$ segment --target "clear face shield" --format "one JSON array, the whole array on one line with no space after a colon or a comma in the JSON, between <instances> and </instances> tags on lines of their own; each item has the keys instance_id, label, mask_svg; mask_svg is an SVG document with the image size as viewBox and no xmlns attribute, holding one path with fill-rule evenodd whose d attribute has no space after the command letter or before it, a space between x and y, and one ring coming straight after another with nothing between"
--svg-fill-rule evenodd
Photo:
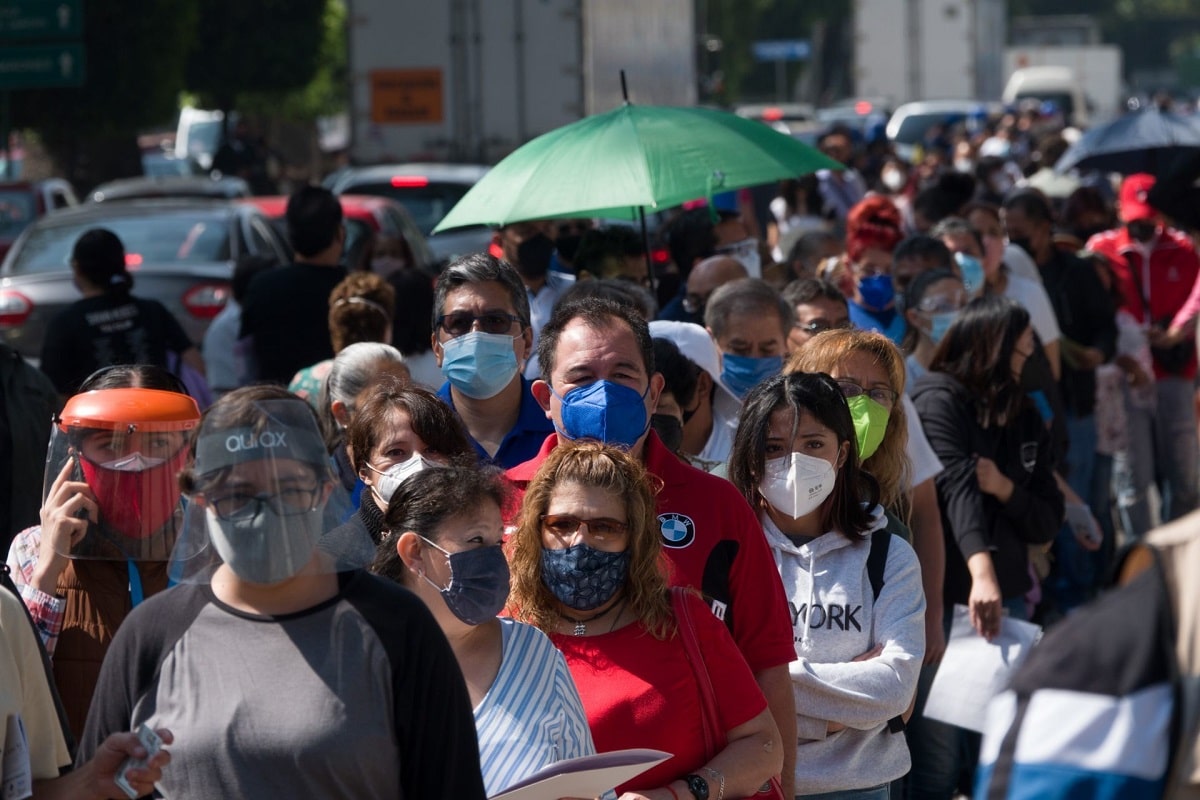
<instances>
[{"instance_id":1,"label":"clear face shield","mask_svg":"<svg viewBox=\"0 0 1200 800\"><path fill-rule=\"evenodd\" d=\"M220 564L225 564L239 579L256 584L275 584L301 573L330 572L366 565L335 560L318 550L317 543L330 526L324 513L335 484L325 447L315 419L304 400L283 399L222 401L212 408L197 434L194 465L187 477L189 502L183 529L172 560L171 579L177 582L207 582Z\"/></svg>"},{"instance_id":2,"label":"clear face shield","mask_svg":"<svg viewBox=\"0 0 1200 800\"><path fill-rule=\"evenodd\" d=\"M123 388L91 391L74 396L67 403L52 432L44 478L43 507L49 511L62 510L88 522L85 531L55 541L56 548L68 558L148 561L167 560L172 551L183 516L177 475L186 462L191 433L199 423L200 410L188 395L152 389Z\"/></svg>"}]
</instances>

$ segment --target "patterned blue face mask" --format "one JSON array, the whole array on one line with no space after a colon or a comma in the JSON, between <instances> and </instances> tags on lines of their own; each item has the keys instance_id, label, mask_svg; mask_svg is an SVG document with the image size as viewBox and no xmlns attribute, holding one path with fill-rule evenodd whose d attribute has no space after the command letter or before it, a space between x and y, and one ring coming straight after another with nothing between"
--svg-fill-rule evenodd
<instances>
[{"instance_id":1,"label":"patterned blue face mask","mask_svg":"<svg viewBox=\"0 0 1200 800\"><path fill-rule=\"evenodd\" d=\"M554 596L568 607L578 611L589 611L602 606L614 597L624 584L628 571L630 556L629 551L614 552L600 551L582 543L563 549L542 549L542 581Z\"/></svg>"}]
</instances>

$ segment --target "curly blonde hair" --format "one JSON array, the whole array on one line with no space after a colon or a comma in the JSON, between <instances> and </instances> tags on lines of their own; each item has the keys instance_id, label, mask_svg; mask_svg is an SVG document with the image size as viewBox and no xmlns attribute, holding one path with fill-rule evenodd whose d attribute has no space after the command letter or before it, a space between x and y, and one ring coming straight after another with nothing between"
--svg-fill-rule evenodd
<instances>
[{"instance_id":1,"label":"curly blonde hair","mask_svg":"<svg viewBox=\"0 0 1200 800\"><path fill-rule=\"evenodd\" d=\"M785 367L785 372L819 372L832 373L841 362L852 353L859 352L868 355L883 367L888 376L889 387L901 397L905 392L906 372L904 360L898 348L885 336L879 333L850 329L838 329L824 332L816 336L791 356ZM902 400L899 396L890 412L884 438L875 453L861 465L880 485L881 505L906 519L911 488L911 464L907 454L907 418Z\"/></svg>"},{"instance_id":2,"label":"curly blonde hair","mask_svg":"<svg viewBox=\"0 0 1200 800\"><path fill-rule=\"evenodd\" d=\"M674 634L675 627L668 590L667 567L661 548L660 530L657 521L653 480L639 460L623 450L588 440L562 441L550 454L529 483L521 508L518 527L509 540L511 583L508 612L515 618L529 623L548 633L553 631L560 619L557 601L542 581L542 515L546 513L555 490L562 485L570 483L599 488L624 501L628 528L629 569L623 589L630 611L655 638L665 639Z\"/></svg>"},{"instance_id":3,"label":"curly blonde hair","mask_svg":"<svg viewBox=\"0 0 1200 800\"><path fill-rule=\"evenodd\" d=\"M373 273L356 271L351 273L333 288L329 298L328 325L335 354L352 344L363 342L382 342L391 330L395 304L395 290L385 279Z\"/></svg>"}]
</instances>

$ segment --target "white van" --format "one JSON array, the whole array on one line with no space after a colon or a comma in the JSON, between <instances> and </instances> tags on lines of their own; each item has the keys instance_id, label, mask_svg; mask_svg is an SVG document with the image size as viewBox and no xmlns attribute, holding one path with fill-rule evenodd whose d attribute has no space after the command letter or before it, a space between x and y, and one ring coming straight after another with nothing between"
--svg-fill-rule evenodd
<instances>
[{"instance_id":1,"label":"white van","mask_svg":"<svg viewBox=\"0 0 1200 800\"><path fill-rule=\"evenodd\" d=\"M175 143L175 156L180 159L191 159L207 173L212 167L213 158L222 144L224 133L224 114L218 110L205 110L186 106L181 108ZM230 125L236 124L236 115L231 115Z\"/></svg>"},{"instance_id":2,"label":"white van","mask_svg":"<svg viewBox=\"0 0 1200 800\"><path fill-rule=\"evenodd\" d=\"M1005 104L1016 104L1023 100L1053 101L1062 113L1067 123L1074 127L1082 129L1089 125L1089 112L1088 101L1079 78L1071 68L1063 66L1031 66L1014 70L1005 87L1002 98Z\"/></svg>"}]
</instances>

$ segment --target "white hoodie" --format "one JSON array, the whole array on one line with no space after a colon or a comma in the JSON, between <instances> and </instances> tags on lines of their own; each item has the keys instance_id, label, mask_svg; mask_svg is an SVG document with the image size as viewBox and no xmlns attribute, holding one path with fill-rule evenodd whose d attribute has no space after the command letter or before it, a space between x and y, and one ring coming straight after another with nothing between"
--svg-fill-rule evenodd
<instances>
[{"instance_id":1,"label":"white hoodie","mask_svg":"<svg viewBox=\"0 0 1200 800\"><path fill-rule=\"evenodd\" d=\"M761 520L792 610L797 660L789 664L797 710L799 742L795 774L796 795L873 787L895 780L908 772L911 765L905 736L888 730L888 721L906 711L915 692L924 650L924 597L919 563L910 545L898 536L890 540L882 590L876 602L866 569L872 538L853 541L833 531L797 548L764 513ZM874 508L870 532L886 526L886 518L881 507ZM855 663L852 659L878 644L884 645L880 656ZM844 730L827 734L827 720L846 726Z\"/></svg>"}]
</instances>

